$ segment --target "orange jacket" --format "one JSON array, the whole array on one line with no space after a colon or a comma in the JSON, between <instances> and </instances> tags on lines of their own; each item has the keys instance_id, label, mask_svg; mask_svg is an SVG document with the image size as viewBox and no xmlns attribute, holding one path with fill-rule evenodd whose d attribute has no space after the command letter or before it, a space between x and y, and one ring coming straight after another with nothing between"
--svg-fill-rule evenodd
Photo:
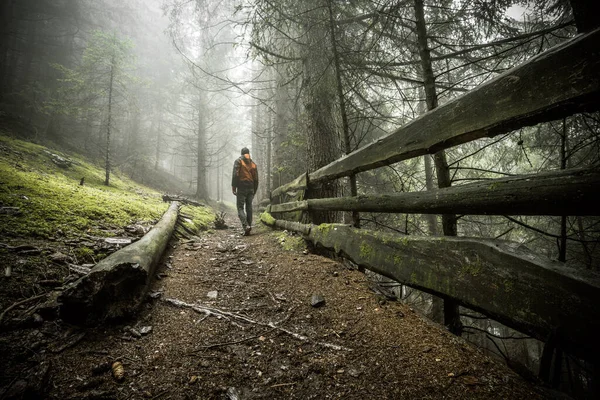
<instances>
[{"instance_id":1,"label":"orange jacket","mask_svg":"<svg viewBox=\"0 0 600 400\"><path fill-rule=\"evenodd\" d=\"M251 159L249 154L246 154L235 160L232 175L232 188L236 188L240 187L245 188L253 188L254 192L256 193L258 186L258 173L256 164Z\"/></svg>"}]
</instances>

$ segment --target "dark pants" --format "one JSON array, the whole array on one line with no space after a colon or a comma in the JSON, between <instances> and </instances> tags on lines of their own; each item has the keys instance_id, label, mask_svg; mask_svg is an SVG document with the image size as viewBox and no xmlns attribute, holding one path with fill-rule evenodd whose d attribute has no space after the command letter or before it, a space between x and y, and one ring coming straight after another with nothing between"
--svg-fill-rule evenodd
<instances>
[{"instance_id":1,"label":"dark pants","mask_svg":"<svg viewBox=\"0 0 600 400\"><path fill-rule=\"evenodd\" d=\"M252 225L252 203L254 195L254 191L253 188L247 188L237 187L237 198L236 203L237 205L238 215L242 224L243 228L245 228Z\"/></svg>"}]
</instances>

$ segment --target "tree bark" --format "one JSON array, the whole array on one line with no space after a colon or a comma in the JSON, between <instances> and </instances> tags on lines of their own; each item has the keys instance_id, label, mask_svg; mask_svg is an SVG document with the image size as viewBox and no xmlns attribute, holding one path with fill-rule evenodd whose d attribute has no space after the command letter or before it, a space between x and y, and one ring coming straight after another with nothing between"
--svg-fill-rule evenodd
<instances>
[{"instance_id":1,"label":"tree bark","mask_svg":"<svg viewBox=\"0 0 600 400\"><path fill-rule=\"evenodd\" d=\"M314 171L336 160L340 156L334 109L335 89L335 72L331 65L332 52L327 46L329 33L325 25L319 23L306 26L306 36L308 44L304 50L304 105L308 118L307 137L308 171ZM338 182L330 181L310 188L307 195L313 198L338 197ZM313 21L326 21L326 11L321 0L316 0L302 3ZM317 212L311 215L314 223L338 221L338 212Z\"/></svg>"},{"instance_id":2,"label":"tree bark","mask_svg":"<svg viewBox=\"0 0 600 400\"><path fill-rule=\"evenodd\" d=\"M161 107L158 104L157 106L155 118L158 119L156 131L155 155L154 162L154 169L158 171L160 160L162 141L162 129L161 125L162 121L162 113L157 110ZM155 121L153 118L153 126Z\"/></svg>"},{"instance_id":3,"label":"tree bark","mask_svg":"<svg viewBox=\"0 0 600 400\"><path fill-rule=\"evenodd\" d=\"M434 77L430 52L428 45L428 41L426 23L424 15L424 9L423 0L415 0L415 19L419 50L427 106L428 112L438 107L438 99L436 89L435 77ZM453 333L460 336L462 329L462 325L458 305L450 299L444 299L444 308L443 313L445 326ZM437 180L439 189L451 187L451 179L445 151L442 150L434 154L434 162L436 169ZM444 236L457 236L457 223L455 214L442 214L442 225Z\"/></svg>"},{"instance_id":4,"label":"tree bark","mask_svg":"<svg viewBox=\"0 0 600 400\"><path fill-rule=\"evenodd\" d=\"M434 185L432 169L432 164L430 155L423 156L424 162L426 181L426 186L428 192L434 190ZM438 236L438 228L437 221L435 215L431 214L427 214L426 218L428 225L429 234L432 236Z\"/></svg>"},{"instance_id":5,"label":"tree bark","mask_svg":"<svg viewBox=\"0 0 600 400\"><path fill-rule=\"evenodd\" d=\"M206 130L204 118L204 105L202 99L202 93L199 93L198 97L197 112L198 113L197 120L197 146L196 163L197 169L196 178L196 197L199 199L208 199L207 182L207 174L206 145L207 147L206 138Z\"/></svg>"},{"instance_id":6,"label":"tree bark","mask_svg":"<svg viewBox=\"0 0 600 400\"><path fill-rule=\"evenodd\" d=\"M566 262L567 242L567 215L565 214L561 216L560 240L559 247L559 255L558 260L562 262ZM568 135L566 119L565 117L562 122L561 142L560 153L560 169L565 171L567 164L567 133Z\"/></svg>"},{"instance_id":7,"label":"tree bark","mask_svg":"<svg viewBox=\"0 0 600 400\"><path fill-rule=\"evenodd\" d=\"M342 122L342 133L345 155L350 154L352 150L348 120L341 76L340 57L337 45L335 26L332 7L332 0L327 0L329 19L330 35L335 71L336 85L336 89L340 110L340 114ZM351 196L357 196L357 182L355 173L349 176L350 184ZM353 226L360 227L360 217L358 211L353 211L352 214Z\"/></svg>"},{"instance_id":8,"label":"tree bark","mask_svg":"<svg viewBox=\"0 0 600 400\"><path fill-rule=\"evenodd\" d=\"M178 215L179 206L178 202L173 202L161 219L142 239L108 256L93 267L89 274L82 277L66 289L59 298L61 318L66 321L81 324L96 324L106 320L127 317L136 311L144 299L159 262L174 230Z\"/></svg>"},{"instance_id":9,"label":"tree bark","mask_svg":"<svg viewBox=\"0 0 600 400\"><path fill-rule=\"evenodd\" d=\"M107 130L106 140L105 157L105 180L104 184L109 187L111 165L110 160L111 150L110 152L111 138L112 109L113 92L113 88L115 69L115 58L114 55L111 59L110 74L109 86L108 105Z\"/></svg>"},{"instance_id":10,"label":"tree bark","mask_svg":"<svg viewBox=\"0 0 600 400\"><path fill-rule=\"evenodd\" d=\"M272 179L273 173L272 175L273 167L272 163L273 155L272 157L273 136L273 132L270 114L268 114L269 118L268 117L267 131L267 135L266 144L267 148L266 161L267 187L267 192L271 193L270 192L271 188L273 184ZM275 132L275 136L279 134L279 132Z\"/></svg>"}]
</instances>

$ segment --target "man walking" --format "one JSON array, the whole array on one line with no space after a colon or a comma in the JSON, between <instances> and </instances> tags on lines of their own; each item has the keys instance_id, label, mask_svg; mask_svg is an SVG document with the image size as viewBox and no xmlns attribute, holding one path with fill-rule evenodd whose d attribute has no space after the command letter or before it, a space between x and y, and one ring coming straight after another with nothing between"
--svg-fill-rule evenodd
<instances>
[{"instance_id":1,"label":"man walking","mask_svg":"<svg viewBox=\"0 0 600 400\"><path fill-rule=\"evenodd\" d=\"M250 157L250 152L248 148L244 147L241 151L241 155L234 163L232 177L232 192L237 198L236 202L238 213L244 232L244 236L250 235L252 224L252 201L258 187L258 176L257 167Z\"/></svg>"}]
</instances>

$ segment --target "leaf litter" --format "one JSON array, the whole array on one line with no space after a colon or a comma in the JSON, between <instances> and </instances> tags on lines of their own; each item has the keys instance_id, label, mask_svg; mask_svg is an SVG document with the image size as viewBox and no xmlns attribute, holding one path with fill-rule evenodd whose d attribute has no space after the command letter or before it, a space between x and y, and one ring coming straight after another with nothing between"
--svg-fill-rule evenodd
<instances>
[{"instance_id":1,"label":"leaf litter","mask_svg":"<svg viewBox=\"0 0 600 400\"><path fill-rule=\"evenodd\" d=\"M50 322L21 332L2 334L0 350L10 349L11 362L5 371L0 394L6 399L18 387L39 392L40 397L60 399L149 399L315 399L334 398L355 399L376 398L502 399L543 398L541 390L526 382L501 363L486 356L477 348L424 318L406 305L393 301L380 302L363 273L304 249L286 249L281 246L280 233L256 226L251 236L243 237L233 228L204 233L191 254L187 244L173 241L159 272L164 278L155 281L146 304L134 319L117 324L83 329L73 327L66 339L61 337L64 327ZM310 304L315 294L324 300L319 308ZM60 341L69 343L57 353L50 350L62 347ZM236 227L235 220L226 220L229 226Z\"/></svg>"}]
</instances>

